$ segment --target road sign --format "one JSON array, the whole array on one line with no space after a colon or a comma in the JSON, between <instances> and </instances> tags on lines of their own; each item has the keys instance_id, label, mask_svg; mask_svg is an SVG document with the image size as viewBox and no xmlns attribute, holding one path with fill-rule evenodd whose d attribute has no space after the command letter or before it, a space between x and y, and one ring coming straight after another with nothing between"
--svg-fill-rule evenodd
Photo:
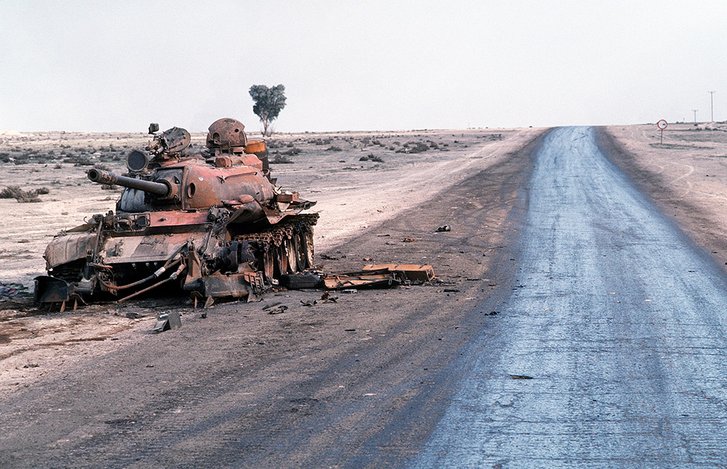
<instances>
[{"instance_id":1,"label":"road sign","mask_svg":"<svg viewBox=\"0 0 727 469\"><path fill-rule=\"evenodd\" d=\"M662 119L660 119L656 124L660 131L660 144L663 144L663 131L667 128L668 124L666 120Z\"/></svg>"}]
</instances>

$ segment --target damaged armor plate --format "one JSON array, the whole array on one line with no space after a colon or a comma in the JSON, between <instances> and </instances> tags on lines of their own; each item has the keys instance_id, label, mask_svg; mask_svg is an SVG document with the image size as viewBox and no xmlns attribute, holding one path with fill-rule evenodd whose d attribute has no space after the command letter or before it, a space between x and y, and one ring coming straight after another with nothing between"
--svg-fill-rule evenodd
<instances>
[{"instance_id":1,"label":"damaged armor plate","mask_svg":"<svg viewBox=\"0 0 727 469\"><path fill-rule=\"evenodd\" d=\"M264 288L276 284L281 276L302 271L313 266L313 228L319 215L301 213L316 203L302 199L297 192L283 192L270 176L264 141L247 141L243 124L233 119L223 118L211 124L207 138L207 154L189 152L190 136L186 130L176 127L154 135L145 151L134 150L127 157L128 175L117 175L97 169L88 170L88 178L93 182L125 187L113 213L93 215L87 223L58 234L47 247L45 253L48 275L36 278L35 298L40 303L59 304L63 310L70 300L74 304L101 299L124 301L165 285L187 292L195 299L204 299L208 305L215 297L251 298Z\"/></svg>"}]
</instances>

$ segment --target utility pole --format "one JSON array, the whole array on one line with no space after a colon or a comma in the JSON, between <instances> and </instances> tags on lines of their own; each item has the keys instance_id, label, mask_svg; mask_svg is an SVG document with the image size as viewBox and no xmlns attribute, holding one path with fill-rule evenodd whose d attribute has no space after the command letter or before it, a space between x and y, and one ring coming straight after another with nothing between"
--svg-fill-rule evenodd
<instances>
[{"instance_id":1,"label":"utility pole","mask_svg":"<svg viewBox=\"0 0 727 469\"><path fill-rule=\"evenodd\" d=\"M698 123L697 122L697 117L696 117L698 109L697 111L697 109L693 109L692 111L694 114L694 124Z\"/></svg>"},{"instance_id":2,"label":"utility pole","mask_svg":"<svg viewBox=\"0 0 727 469\"><path fill-rule=\"evenodd\" d=\"M710 93L711 109L711 122L714 122L713 105L713 97L716 92L717 91L708 91L709 95Z\"/></svg>"}]
</instances>

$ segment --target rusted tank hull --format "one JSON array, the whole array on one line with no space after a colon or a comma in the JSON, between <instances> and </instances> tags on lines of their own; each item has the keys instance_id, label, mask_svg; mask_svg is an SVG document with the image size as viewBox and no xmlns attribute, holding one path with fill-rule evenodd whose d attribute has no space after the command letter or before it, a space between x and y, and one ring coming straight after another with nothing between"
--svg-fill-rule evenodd
<instances>
[{"instance_id":1,"label":"rusted tank hull","mask_svg":"<svg viewBox=\"0 0 727 469\"><path fill-rule=\"evenodd\" d=\"M65 303L73 300L85 302L94 300L111 299L122 301L162 286L172 287L188 292L195 298L251 298L278 282L280 276L305 270L313 266L313 230L318 214L306 214L289 217L281 223L260 228L251 232L227 229L235 225L228 225L221 232L215 232L215 223L173 225L176 232L171 232L170 225L160 225L153 221L167 218L157 211L152 218L151 225L142 231L111 231L93 226L84 232L72 232L57 236L48 246L45 253L49 275L36 278L36 301L43 303ZM172 212L165 215L173 219L180 212ZM159 234L161 228L168 232Z\"/></svg>"},{"instance_id":2,"label":"rusted tank hull","mask_svg":"<svg viewBox=\"0 0 727 469\"><path fill-rule=\"evenodd\" d=\"M277 283L280 276L301 271L313 266L313 231L318 215L301 213L316 203L302 199L296 192L285 192L274 184L264 160L249 151L265 152L265 142L247 142L243 124L233 119L223 118L210 125L205 153L187 151L190 141L189 132L176 127L155 135L144 151L134 150L127 157L128 175L114 174L95 167L88 171L88 178L95 183L125 186L116 206L116 212L93 215L86 224L59 234L48 246L45 253L48 275L37 278L36 299L42 303L60 303L62 309L69 300L80 301L111 298L123 301L162 287L177 288L186 291L195 299L203 298L207 302L219 297L248 298ZM151 131L156 132L159 126L150 126Z\"/></svg>"}]
</instances>

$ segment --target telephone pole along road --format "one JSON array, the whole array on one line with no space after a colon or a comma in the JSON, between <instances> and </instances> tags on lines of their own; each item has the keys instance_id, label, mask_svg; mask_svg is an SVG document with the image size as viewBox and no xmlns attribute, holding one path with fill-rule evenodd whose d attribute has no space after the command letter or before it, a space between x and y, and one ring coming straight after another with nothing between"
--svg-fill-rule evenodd
<instances>
[{"instance_id":1,"label":"telephone pole along road","mask_svg":"<svg viewBox=\"0 0 727 469\"><path fill-rule=\"evenodd\" d=\"M648 202L596 146L593 128L561 128L550 132L537 154L518 269L519 286L501 308L501 319L470 347L464 359L472 367L414 466L431 467L488 467L493 464L549 467L594 465L611 467L629 465L672 466L686 464L727 465L727 352L725 339L727 290L723 273Z\"/></svg>"}]
</instances>

